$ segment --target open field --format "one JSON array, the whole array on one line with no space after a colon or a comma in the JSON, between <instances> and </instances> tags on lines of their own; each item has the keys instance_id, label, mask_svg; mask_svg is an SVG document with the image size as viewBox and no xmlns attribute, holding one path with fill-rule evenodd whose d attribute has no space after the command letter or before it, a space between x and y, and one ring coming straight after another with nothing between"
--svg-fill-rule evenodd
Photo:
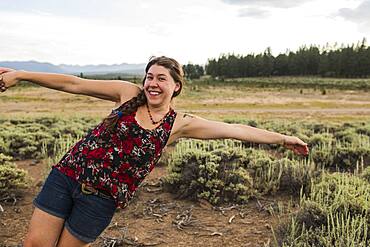
<instances>
[{"instance_id":1,"label":"open field","mask_svg":"<svg viewBox=\"0 0 370 247\"><path fill-rule=\"evenodd\" d=\"M289 118L307 120L313 119L328 120L366 120L370 118L370 93L362 90L350 90L326 89L324 94L320 89L306 89L294 88L290 89L276 88L264 88L232 85L228 86L204 85L197 83L186 86L182 94L174 100L175 109L193 113L200 116L213 119L243 118L254 119L282 119ZM84 96L72 95L48 89L35 87L13 88L0 96L0 112L8 117L21 117L51 115L105 117L115 105L111 102Z\"/></svg>"},{"instance_id":2,"label":"open field","mask_svg":"<svg viewBox=\"0 0 370 247\"><path fill-rule=\"evenodd\" d=\"M262 191L270 191L257 196L253 194L245 204L241 205L226 204L215 206L205 199L193 201L178 198L164 189L163 178L169 174L166 161L176 147L170 146L165 154L165 158L148 177L140 188L135 198L127 209L118 211L109 227L92 246L96 247L109 246L253 246L275 246L274 233L283 220L289 220L292 212L298 212L304 205L315 202L278 190L274 187L279 179L274 174L288 172L291 168L281 165L279 169L288 169L279 171L272 168L261 175L271 174L266 189L262 187L264 180L253 182ZM173 102L176 110L192 113L210 119L233 122L266 121L279 129L281 124L288 124L282 130L296 131L309 140L315 153L310 158L327 163L328 168L335 169L329 154L335 154L337 159L351 152L346 164L350 163L350 167L344 167L352 174L361 171L369 164L370 130L366 123L370 123L370 92L361 89L326 87L325 92L321 88L292 86L288 87L268 87L241 85L222 86L218 83L208 84L194 82L188 84L181 95ZM38 87L16 87L0 95L0 120L7 124L6 128L10 128L8 120L34 119L55 117L68 122L68 119L87 117L98 121L109 113L115 103L84 96L72 95ZM4 211L0 213L0 247L15 247L21 243L27 230L27 225L33 209L32 200L40 189L51 164L56 157L37 159L31 155L37 151L26 150L33 158L23 158L15 162L18 168L26 169L32 179L31 186L15 197L16 201L9 195L0 198L0 204ZM304 176L310 171L304 160L295 158L278 147L262 148L269 156L254 154L257 160L269 165L275 158L278 165L282 157L288 157L298 164L294 173L299 179L298 184L310 179ZM362 156L354 152L362 146L367 153ZM336 153L337 149L331 147L332 143L336 143L343 153ZM303 123L312 123L312 129L305 129ZM34 131L42 131L40 124L34 127ZM360 162L352 164L352 155ZM344 122L348 123L348 130L341 126ZM52 139L46 134L40 138ZM290 237L297 238L293 230Z\"/></svg>"}]
</instances>

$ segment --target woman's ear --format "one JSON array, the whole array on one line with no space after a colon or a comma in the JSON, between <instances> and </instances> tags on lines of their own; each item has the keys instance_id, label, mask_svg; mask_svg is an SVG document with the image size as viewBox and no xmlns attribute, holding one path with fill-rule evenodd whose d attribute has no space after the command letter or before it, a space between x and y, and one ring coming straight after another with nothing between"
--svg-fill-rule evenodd
<instances>
[{"instance_id":1,"label":"woman's ear","mask_svg":"<svg viewBox=\"0 0 370 247\"><path fill-rule=\"evenodd\" d=\"M175 85L176 85L174 91L174 92L178 92L176 91L180 90L181 86L180 83L176 82Z\"/></svg>"}]
</instances>

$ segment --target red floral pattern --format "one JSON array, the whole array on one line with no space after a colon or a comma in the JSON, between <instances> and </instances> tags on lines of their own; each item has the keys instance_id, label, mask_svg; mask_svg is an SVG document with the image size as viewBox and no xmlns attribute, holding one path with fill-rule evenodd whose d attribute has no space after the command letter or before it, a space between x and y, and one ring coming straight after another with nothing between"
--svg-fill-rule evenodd
<instances>
[{"instance_id":1,"label":"red floral pattern","mask_svg":"<svg viewBox=\"0 0 370 247\"><path fill-rule=\"evenodd\" d=\"M66 175L82 183L86 183L102 191L109 192L116 201L116 206L122 208L126 207L139 185L146 176L154 167L158 161L167 142L177 113L172 108L167 114L162 124L152 130L145 129L139 125L135 119L136 112L128 115L123 115L119 120L117 124L117 131L110 133L105 129L102 123L97 126L71 148L54 167L58 169Z\"/></svg>"}]
</instances>

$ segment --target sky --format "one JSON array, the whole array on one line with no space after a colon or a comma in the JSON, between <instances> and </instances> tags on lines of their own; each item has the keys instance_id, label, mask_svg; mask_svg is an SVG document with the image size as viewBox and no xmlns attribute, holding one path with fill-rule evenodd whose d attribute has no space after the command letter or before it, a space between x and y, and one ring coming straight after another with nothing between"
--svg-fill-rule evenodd
<instances>
[{"instance_id":1,"label":"sky","mask_svg":"<svg viewBox=\"0 0 370 247\"><path fill-rule=\"evenodd\" d=\"M323 46L329 42L330 46L356 43L364 38L370 39L370 0L34 0L33 0L0 0L0 61L26 61L33 60L58 64L88 65L93 64L146 63L151 56L165 55L175 58L181 63L205 64L209 58L217 58L222 54L232 53L244 55L263 52L267 47L271 48L273 55L286 52L287 48L293 52L303 45L314 45Z\"/></svg>"}]
</instances>

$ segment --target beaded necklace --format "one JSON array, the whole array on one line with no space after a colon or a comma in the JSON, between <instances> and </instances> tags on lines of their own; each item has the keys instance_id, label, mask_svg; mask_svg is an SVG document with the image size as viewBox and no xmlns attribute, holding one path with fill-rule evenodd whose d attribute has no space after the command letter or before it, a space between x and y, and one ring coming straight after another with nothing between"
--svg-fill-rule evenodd
<instances>
[{"instance_id":1,"label":"beaded necklace","mask_svg":"<svg viewBox=\"0 0 370 247\"><path fill-rule=\"evenodd\" d=\"M154 120L151 114L148 104L146 102L146 106L147 108L148 114L153 125L155 125L162 122L167 115L166 113L159 121L154 121Z\"/></svg>"}]
</instances>

